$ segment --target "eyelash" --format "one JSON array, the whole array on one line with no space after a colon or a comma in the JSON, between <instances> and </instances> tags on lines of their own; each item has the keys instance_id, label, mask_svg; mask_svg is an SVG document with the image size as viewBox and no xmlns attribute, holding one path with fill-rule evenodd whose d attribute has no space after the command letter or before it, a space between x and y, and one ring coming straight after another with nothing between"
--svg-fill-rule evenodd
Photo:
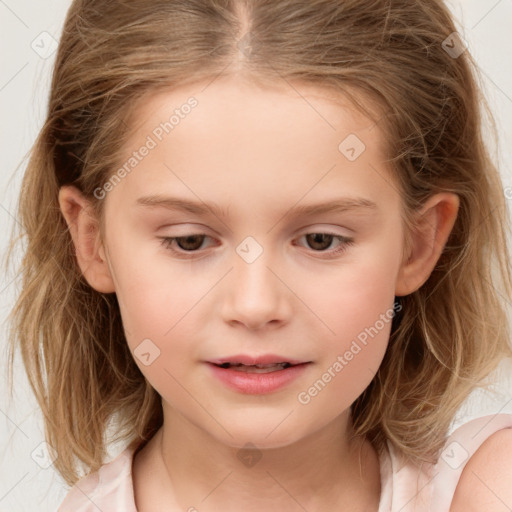
<instances>
[{"instance_id":1,"label":"eyelash","mask_svg":"<svg viewBox=\"0 0 512 512\"><path fill-rule=\"evenodd\" d=\"M194 233L176 237L157 237L161 239L161 244L165 249L170 251L179 257L185 259L193 258L198 252L198 250L192 251L175 250L172 246L173 242L176 240L188 238L188 237L203 236L210 238L212 238L203 233ZM328 254L328 258L334 257L346 251L348 248L354 244L354 240L355 239L327 232L311 232L303 235L299 238L309 235L316 234L328 235L340 240L341 244L337 249L330 251L312 251L322 254Z\"/></svg>"}]
</instances>

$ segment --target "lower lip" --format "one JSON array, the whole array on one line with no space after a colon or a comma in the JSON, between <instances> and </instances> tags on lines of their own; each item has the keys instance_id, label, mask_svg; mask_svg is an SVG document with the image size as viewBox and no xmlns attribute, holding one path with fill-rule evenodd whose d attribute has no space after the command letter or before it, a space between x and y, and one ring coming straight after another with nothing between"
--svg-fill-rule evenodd
<instances>
[{"instance_id":1,"label":"lower lip","mask_svg":"<svg viewBox=\"0 0 512 512\"><path fill-rule=\"evenodd\" d=\"M302 374L310 363L304 363L292 366L288 368L272 372L264 373L251 373L238 371L231 369L221 368L212 363L208 363L215 377L231 388L239 392L247 394L264 394L276 391L284 387L297 378Z\"/></svg>"}]
</instances>

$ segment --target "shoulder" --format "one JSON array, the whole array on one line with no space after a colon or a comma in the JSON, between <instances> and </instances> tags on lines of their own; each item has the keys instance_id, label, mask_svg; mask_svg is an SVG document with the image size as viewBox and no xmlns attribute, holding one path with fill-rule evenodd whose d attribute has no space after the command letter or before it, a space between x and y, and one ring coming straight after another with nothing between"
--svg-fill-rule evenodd
<instances>
[{"instance_id":1,"label":"shoulder","mask_svg":"<svg viewBox=\"0 0 512 512\"><path fill-rule=\"evenodd\" d=\"M512 428L505 428L494 433L488 437L468 460L463 470L456 488L452 503L449 512L475 512L483 510L487 512L499 512L512 507Z\"/></svg>"},{"instance_id":2,"label":"shoulder","mask_svg":"<svg viewBox=\"0 0 512 512\"><path fill-rule=\"evenodd\" d=\"M510 487L512 470L509 460L512 452L512 413L498 413L474 418L459 425L448 437L436 464L428 472L431 479L430 502L431 507L427 510L458 512L488 512L510 510L511 496L506 487Z\"/></svg>"},{"instance_id":3,"label":"shoulder","mask_svg":"<svg viewBox=\"0 0 512 512\"><path fill-rule=\"evenodd\" d=\"M133 447L128 447L113 460L102 466L99 470L84 477L73 486L65 497L57 512L95 512L99 510L122 510L128 512L136 511L133 494L132 467Z\"/></svg>"}]
</instances>

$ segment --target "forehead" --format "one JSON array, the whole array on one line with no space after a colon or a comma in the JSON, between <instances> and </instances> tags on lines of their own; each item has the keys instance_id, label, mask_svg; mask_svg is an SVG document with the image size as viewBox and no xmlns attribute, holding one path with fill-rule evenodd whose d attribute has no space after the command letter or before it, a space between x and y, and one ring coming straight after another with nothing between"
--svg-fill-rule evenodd
<instances>
[{"instance_id":1,"label":"forehead","mask_svg":"<svg viewBox=\"0 0 512 512\"><path fill-rule=\"evenodd\" d=\"M133 198L177 189L190 200L206 197L216 202L216 192L222 192L223 198L245 195L248 202L258 197L275 198L292 203L307 193L312 202L324 196L327 187L351 188L355 195L363 196L372 188L374 197L382 194L383 141L377 125L354 107L349 99L328 89L302 84L282 82L263 86L242 80L223 77L210 82L198 83L169 90L162 90L147 96L134 108L131 124L132 134L125 149L124 161L151 139L152 147L117 188L124 188ZM375 106L368 102L368 107L371 111Z\"/></svg>"},{"instance_id":2,"label":"forehead","mask_svg":"<svg viewBox=\"0 0 512 512\"><path fill-rule=\"evenodd\" d=\"M180 108L193 98L198 103L198 108L193 108L193 117L185 113L185 117L189 117L187 124L193 126L195 130L209 126L217 120L224 121L223 129L229 128L229 121L233 124L238 119L258 125L270 132L277 124L281 130L280 135L285 136L288 131L298 130L306 124L313 129L336 131L341 131L349 127L354 131L375 126L382 113L381 108L373 99L358 91L350 88L350 95L363 105L366 111L361 113L348 96L328 84L324 86L284 79L253 82L242 76L221 76L208 81L194 82L181 86L149 92L135 103L130 117L132 128L143 127L147 131L155 121L168 121L174 112L183 120ZM283 122L288 122L288 130L283 131Z\"/></svg>"}]
</instances>

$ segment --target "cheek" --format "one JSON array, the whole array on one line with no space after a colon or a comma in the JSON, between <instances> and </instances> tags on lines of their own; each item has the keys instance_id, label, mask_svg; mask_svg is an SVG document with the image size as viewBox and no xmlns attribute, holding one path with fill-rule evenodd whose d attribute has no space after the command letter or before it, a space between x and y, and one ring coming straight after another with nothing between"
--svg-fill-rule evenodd
<instances>
[{"instance_id":1,"label":"cheek","mask_svg":"<svg viewBox=\"0 0 512 512\"><path fill-rule=\"evenodd\" d=\"M386 253L382 251L368 252L370 256L347 259L340 264L338 268L322 275L317 274L306 280L302 280L302 287L298 293L312 312L317 316L321 328L320 332L323 338L329 342L325 346L341 349L349 341L376 324L383 330L380 320L382 314L391 317L393 312L394 294L397 268L395 263L396 259L394 254Z\"/></svg>"},{"instance_id":2,"label":"cheek","mask_svg":"<svg viewBox=\"0 0 512 512\"><path fill-rule=\"evenodd\" d=\"M197 325L190 321L194 314L193 307L208 291L204 283L194 283L184 277L186 273L170 272L170 266L157 264L162 258L135 252L128 257L123 257L122 269L118 269L116 273L119 284L116 288L126 340L134 360L141 372L160 395L180 400L188 400L179 383L184 381L183 372L195 357L194 335ZM151 265L141 266L138 261L152 261Z\"/></svg>"},{"instance_id":3,"label":"cheek","mask_svg":"<svg viewBox=\"0 0 512 512\"><path fill-rule=\"evenodd\" d=\"M361 286L350 295L350 289L345 290L348 296L343 295L338 301L334 301L330 304L331 314L326 321L334 332L323 329L324 334L318 341L318 347L323 347L318 351L317 372L312 377L297 397L298 402L305 407L312 418L322 418L327 414L332 420L340 411L348 409L351 405L369 385L379 368L388 346L394 312L394 298L384 286L380 292L371 286L366 287L361 281Z\"/></svg>"},{"instance_id":4,"label":"cheek","mask_svg":"<svg viewBox=\"0 0 512 512\"><path fill-rule=\"evenodd\" d=\"M109 252L114 266L116 293L120 307L123 323L129 344L132 349L144 338L163 340L171 337L174 332L185 325L187 312L208 292L208 283L193 276L190 272L183 272L181 266L170 263L166 256L158 246L158 241L133 241L126 234L118 237ZM134 247L128 254L122 247Z\"/></svg>"},{"instance_id":5,"label":"cheek","mask_svg":"<svg viewBox=\"0 0 512 512\"><path fill-rule=\"evenodd\" d=\"M396 268L396 254L381 246L380 251L370 252L368 257L348 262L336 272L332 272L324 279L316 280L315 287L305 286L302 297L308 297L308 306L322 322L317 341L319 359L317 373L308 385L301 404L309 401L315 401L315 407L349 407L371 382L381 363L387 348L394 314L394 287Z\"/></svg>"}]
</instances>

